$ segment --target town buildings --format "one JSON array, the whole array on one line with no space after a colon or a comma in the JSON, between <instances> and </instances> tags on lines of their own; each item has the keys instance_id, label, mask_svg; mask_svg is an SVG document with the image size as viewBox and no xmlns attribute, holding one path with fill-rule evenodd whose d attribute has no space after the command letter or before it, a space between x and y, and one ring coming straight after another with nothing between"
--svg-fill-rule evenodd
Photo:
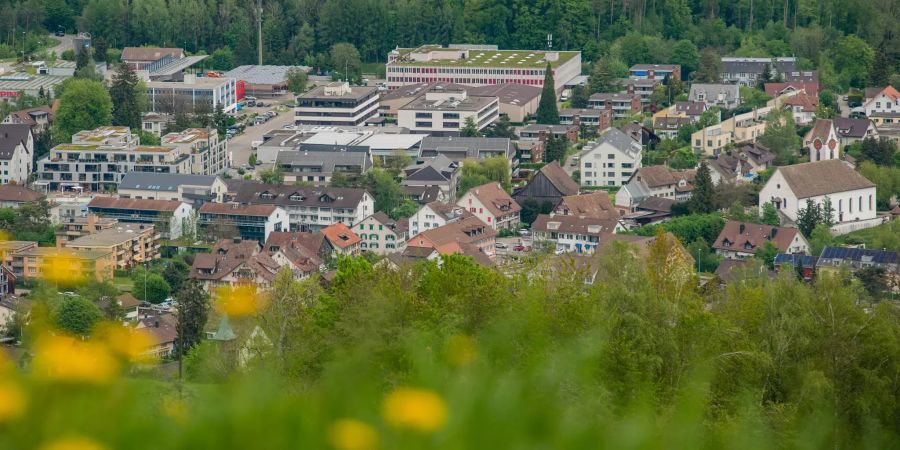
<instances>
[{"instance_id":1,"label":"town buildings","mask_svg":"<svg viewBox=\"0 0 900 450\"><path fill-rule=\"evenodd\" d=\"M477 253L483 254L489 258L493 257L495 249L495 238L497 233L495 229L478 218L473 216L469 216L436 228L425 230L415 235L407 241L407 248L404 253L420 249L433 249L442 255L459 254L474 256L478 259Z\"/></svg>"},{"instance_id":2,"label":"town buildings","mask_svg":"<svg viewBox=\"0 0 900 450\"><path fill-rule=\"evenodd\" d=\"M839 117L834 117L832 121L839 138L841 148L858 141L871 137L876 137L879 133L874 124L868 119L858 119Z\"/></svg>"},{"instance_id":3,"label":"town buildings","mask_svg":"<svg viewBox=\"0 0 900 450\"><path fill-rule=\"evenodd\" d=\"M751 257L769 241L780 253L797 254L807 254L810 250L809 244L797 228L776 227L769 225L727 220L712 247L717 253L727 259L745 259Z\"/></svg>"},{"instance_id":4,"label":"town buildings","mask_svg":"<svg viewBox=\"0 0 900 450\"><path fill-rule=\"evenodd\" d=\"M683 201L690 198L693 187L692 182L696 174L696 170L680 171L675 171L664 165L640 167L628 180L626 184L615 194L615 205L630 210L636 207L647 199L653 197L659 197L679 201Z\"/></svg>"},{"instance_id":5,"label":"town buildings","mask_svg":"<svg viewBox=\"0 0 900 450\"><path fill-rule=\"evenodd\" d=\"M208 77L197 77L193 75L184 75L183 81L145 81L150 112L175 114L181 112L214 111L220 106L225 113L235 111L237 107L237 91L236 80L230 78Z\"/></svg>"},{"instance_id":6,"label":"town buildings","mask_svg":"<svg viewBox=\"0 0 900 450\"><path fill-rule=\"evenodd\" d=\"M720 80L725 83L736 84L744 86L755 87L764 72L768 69L770 77L774 78L781 74L782 76L796 71L796 58L792 57L764 58L722 57L721 62Z\"/></svg>"},{"instance_id":7,"label":"town buildings","mask_svg":"<svg viewBox=\"0 0 900 450\"><path fill-rule=\"evenodd\" d=\"M125 47L122 51L121 60L133 70L136 71L142 70L149 71L156 67L160 67L171 61L175 61L185 58L185 54L182 48L137 47Z\"/></svg>"},{"instance_id":8,"label":"town buildings","mask_svg":"<svg viewBox=\"0 0 900 450\"><path fill-rule=\"evenodd\" d=\"M573 51L507 50L498 50L497 46L487 45L451 45L447 47L436 45L424 45L417 48L396 48L389 53L386 67L387 85L393 89L408 84L441 81L473 86L495 85L505 83L519 83L530 86L543 87L546 67L550 64L557 94L562 92L564 85L581 73L581 53Z\"/></svg>"},{"instance_id":9,"label":"town buildings","mask_svg":"<svg viewBox=\"0 0 900 450\"><path fill-rule=\"evenodd\" d=\"M571 195L562 197L553 210L553 214L557 216L570 216L599 219L615 222L619 220L620 216L619 211L615 208L610 199L609 194L605 191L601 190L599 191L577 195Z\"/></svg>"},{"instance_id":10,"label":"town buildings","mask_svg":"<svg viewBox=\"0 0 900 450\"><path fill-rule=\"evenodd\" d=\"M900 252L876 249L850 248L827 246L823 250L816 262L816 269L818 273L838 273L844 270L855 272L869 268L883 269L887 288L893 292L900 292Z\"/></svg>"},{"instance_id":11,"label":"town buildings","mask_svg":"<svg viewBox=\"0 0 900 450\"><path fill-rule=\"evenodd\" d=\"M178 239L183 233L192 234L196 225L193 221L193 209L189 204L180 201L118 198L108 197L94 197L87 205L90 213L105 217L117 219L121 223L131 223L153 225L157 233L161 234L164 239Z\"/></svg>"},{"instance_id":12,"label":"town buildings","mask_svg":"<svg viewBox=\"0 0 900 450\"><path fill-rule=\"evenodd\" d=\"M317 87L305 93L297 98L297 105L294 110L294 125L327 125L358 126L363 125L370 119L378 117L378 89L374 87L351 86L347 83L338 81Z\"/></svg>"},{"instance_id":13,"label":"town buildings","mask_svg":"<svg viewBox=\"0 0 900 450\"><path fill-rule=\"evenodd\" d=\"M234 203L205 203L198 211L198 225L204 236L222 239L238 235L242 240L254 240L260 243L264 242L272 232L284 231L288 230L288 216L284 209L271 204L245 205Z\"/></svg>"},{"instance_id":14,"label":"town buildings","mask_svg":"<svg viewBox=\"0 0 900 450\"><path fill-rule=\"evenodd\" d=\"M600 136L594 145L582 151L579 163L581 172L581 185L586 186L621 186L625 184L635 171L641 167L642 145L627 134L616 128L610 128Z\"/></svg>"},{"instance_id":15,"label":"town buildings","mask_svg":"<svg viewBox=\"0 0 900 450\"><path fill-rule=\"evenodd\" d=\"M681 66L677 64L636 64L630 68L630 78L639 79L657 79L661 80L668 78L671 80L681 80Z\"/></svg>"},{"instance_id":16,"label":"town buildings","mask_svg":"<svg viewBox=\"0 0 900 450\"><path fill-rule=\"evenodd\" d=\"M766 124L765 119L775 106L768 106L733 116L716 124L711 125L695 132L691 136L692 149L696 152L701 152L709 156L715 155L731 144L740 144L748 142L755 142L765 131Z\"/></svg>"},{"instance_id":17,"label":"town buildings","mask_svg":"<svg viewBox=\"0 0 900 450\"><path fill-rule=\"evenodd\" d=\"M302 66L268 65L242 65L224 73L224 77L235 79L244 82L244 95L260 98L270 98L285 95L289 93L287 74L291 70L298 70L304 72L309 72L311 68Z\"/></svg>"},{"instance_id":18,"label":"town buildings","mask_svg":"<svg viewBox=\"0 0 900 450\"><path fill-rule=\"evenodd\" d=\"M419 189L423 190L430 187L437 187L442 197L448 201L455 201L459 175L459 164L452 161L442 154L431 157L421 158L403 169L404 176L400 183L408 193Z\"/></svg>"},{"instance_id":19,"label":"town buildings","mask_svg":"<svg viewBox=\"0 0 900 450\"><path fill-rule=\"evenodd\" d=\"M320 232L331 245L334 249L337 255L350 256L358 255L361 251L362 247L362 238L353 232L350 227L342 223L338 222L322 228Z\"/></svg>"},{"instance_id":20,"label":"town buildings","mask_svg":"<svg viewBox=\"0 0 900 450\"><path fill-rule=\"evenodd\" d=\"M91 251L101 253L112 253L115 259L116 269L120 270L132 268L160 257L159 251L160 247L159 241L161 236L154 229L153 225L135 224L128 224L122 223L110 228L99 230L72 240L58 241L57 246L79 251Z\"/></svg>"},{"instance_id":21,"label":"town buildings","mask_svg":"<svg viewBox=\"0 0 900 450\"><path fill-rule=\"evenodd\" d=\"M807 133L803 139L803 148L809 152L811 162L833 159L839 159L841 156L841 149L840 138L831 119L817 119L813 127Z\"/></svg>"},{"instance_id":22,"label":"town buildings","mask_svg":"<svg viewBox=\"0 0 900 450\"><path fill-rule=\"evenodd\" d=\"M17 208L25 203L40 201L45 196L22 185L10 184L2 184L0 187L0 208Z\"/></svg>"},{"instance_id":23,"label":"town buildings","mask_svg":"<svg viewBox=\"0 0 900 450\"><path fill-rule=\"evenodd\" d=\"M98 281L104 281L113 279L116 262L115 254L103 251L88 251L49 247L33 247L10 254L12 274L18 279L34 279L38 278L71 280L94 279Z\"/></svg>"},{"instance_id":24,"label":"town buildings","mask_svg":"<svg viewBox=\"0 0 900 450\"><path fill-rule=\"evenodd\" d=\"M535 173L525 186L514 191L513 197L521 206L527 199L531 199L539 204L543 204L548 202L552 205L556 205L564 197L577 195L579 191L579 186L562 168L558 162L554 161L545 165Z\"/></svg>"},{"instance_id":25,"label":"town buildings","mask_svg":"<svg viewBox=\"0 0 900 450\"><path fill-rule=\"evenodd\" d=\"M252 182L239 182L229 193L229 201L247 205L274 205L284 209L288 215L285 231L317 231L333 223L343 223L351 227L374 212L374 199L366 190L352 188L302 187L286 185L270 185Z\"/></svg>"},{"instance_id":26,"label":"town buildings","mask_svg":"<svg viewBox=\"0 0 900 450\"><path fill-rule=\"evenodd\" d=\"M2 124L22 124L30 126L33 133L38 133L49 130L53 122L53 117L55 113L55 107L59 105L56 101L53 107L44 106L40 106L11 112L7 117L3 119Z\"/></svg>"},{"instance_id":27,"label":"town buildings","mask_svg":"<svg viewBox=\"0 0 900 450\"><path fill-rule=\"evenodd\" d=\"M517 230L519 226L521 206L497 183L492 182L479 186L473 187L463 194L457 202L458 206L465 208L472 214L496 230L506 229L511 230Z\"/></svg>"},{"instance_id":28,"label":"town buildings","mask_svg":"<svg viewBox=\"0 0 900 450\"><path fill-rule=\"evenodd\" d=\"M211 175L175 174L160 174L144 172L130 172L125 174L118 186L117 194L121 198L167 200L180 201L192 205L195 209L207 202L222 202L227 191L227 185L220 177Z\"/></svg>"},{"instance_id":29,"label":"town buildings","mask_svg":"<svg viewBox=\"0 0 900 450\"><path fill-rule=\"evenodd\" d=\"M367 151L319 151L302 150L298 151L283 151L278 153L274 165L283 172L285 183L306 182L315 185L326 186L330 184L334 175L339 174L350 177L360 176L373 166L371 157Z\"/></svg>"},{"instance_id":30,"label":"town buildings","mask_svg":"<svg viewBox=\"0 0 900 450\"><path fill-rule=\"evenodd\" d=\"M536 113L539 102L542 89L536 86L531 86L519 83L501 83L503 84L488 85L473 87L469 87L467 91L469 95L487 97L497 97L499 104L499 111L501 115L506 115L511 122L516 123L521 123L525 121Z\"/></svg>"},{"instance_id":31,"label":"town buildings","mask_svg":"<svg viewBox=\"0 0 900 450\"><path fill-rule=\"evenodd\" d=\"M863 105L866 116L877 126L884 124L900 122L900 92L892 86L887 86L871 98L868 98Z\"/></svg>"},{"instance_id":32,"label":"town buildings","mask_svg":"<svg viewBox=\"0 0 900 450\"><path fill-rule=\"evenodd\" d=\"M590 96L588 100L588 108L610 111L613 119L622 119L630 116L633 114L641 111L641 99L638 95L626 93L595 93Z\"/></svg>"},{"instance_id":33,"label":"town buildings","mask_svg":"<svg viewBox=\"0 0 900 450\"><path fill-rule=\"evenodd\" d=\"M569 125L593 127L598 131L602 131L612 126L613 114L611 110L590 108L582 109L573 109L563 109L559 110L560 124L565 125Z\"/></svg>"},{"instance_id":34,"label":"town buildings","mask_svg":"<svg viewBox=\"0 0 900 450\"><path fill-rule=\"evenodd\" d=\"M34 149L34 136L29 125L25 124L0 124L0 184L25 184L29 179L32 173Z\"/></svg>"},{"instance_id":35,"label":"town buildings","mask_svg":"<svg viewBox=\"0 0 900 450\"><path fill-rule=\"evenodd\" d=\"M382 212L377 212L353 227L353 229L356 235L360 237L361 241L360 246L361 250L383 255L398 252L402 252L406 246L406 241L409 237L408 232L408 220L395 221Z\"/></svg>"},{"instance_id":36,"label":"town buildings","mask_svg":"<svg viewBox=\"0 0 900 450\"><path fill-rule=\"evenodd\" d=\"M690 93L688 97L691 102L696 102L705 104L708 108L717 107L724 109L731 109L735 108L741 104L741 98L739 86L732 84L711 84L695 83L691 85Z\"/></svg>"},{"instance_id":37,"label":"town buildings","mask_svg":"<svg viewBox=\"0 0 900 450\"><path fill-rule=\"evenodd\" d=\"M596 249L603 233L614 233L617 228L622 229L616 220L601 219L593 217L584 217L571 215L539 214L532 225L532 230L535 241L549 241L555 243L557 252L593 253Z\"/></svg>"},{"instance_id":38,"label":"town buildings","mask_svg":"<svg viewBox=\"0 0 900 450\"><path fill-rule=\"evenodd\" d=\"M466 160L483 160L495 157L502 157L508 160L514 174L517 169L515 162L515 148L511 140L507 138L454 137L433 137L429 136L422 140L421 147L421 157L434 157L438 155L443 155L452 162L460 165Z\"/></svg>"},{"instance_id":39,"label":"town buildings","mask_svg":"<svg viewBox=\"0 0 900 450\"><path fill-rule=\"evenodd\" d=\"M213 292L216 288L225 286L234 287L240 285L254 284L258 288L264 289L269 286L282 266L270 256L267 252L263 252L258 241L254 240L243 240L239 237L217 240L209 253L199 253L195 255L189 278L200 282L207 292Z\"/></svg>"},{"instance_id":40,"label":"town buildings","mask_svg":"<svg viewBox=\"0 0 900 450\"><path fill-rule=\"evenodd\" d=\"M772 203L782 216L791 221L796 221L800 210L806 207L808 199L821 207L824 203L826 198L830 200L833 210L833 233L842 234L858 229L866 228L880 224L882 220L877 217L875 201L876 188L874 184L838 159L832 159L787 166L778 167L759 194L759 208L762 209L765 203Z\"/></svg>"},{"instance_id":41,"label":"town buildings","mask_svg":"<svg viewBox=\"0 0 900 450\"><path fill-rule=\"evenodd\" d=\"M455 89L449 90L434 88L398 109L398 125L415 133L424 133L434 136L458 136L470 120L479 131L484 129L498 120L499 116L499 101L498 97L478 96L473 96L463 89Z\"/></svg>"},{"instance_id":42,"label":"town buildings","mask_svg":"<svg viewBox=\"0 0 900 450\"><path fill-rule=\"evenodd\" d=\"M118 224L118 219L107 217L101 217L94 214L88 213L86 214L67 217L62 219L59 223L55 233L57 246L63 245L65 242L69 241L105 230L114 229Z\"/></svg>"},{"instance_id":43,"label":"town buildings","mask_svg":"<svg viewBox=\"0 0 900 450\"><path fill-rule=\"evenodd\" d=\"M465 208L452 203L432 202L424 205L412 216L408 219L409 227L409 235L414 236L424 231L445 226L445 225L456 222L462 219L474 215Z\"/></svg>"}]
</instances>

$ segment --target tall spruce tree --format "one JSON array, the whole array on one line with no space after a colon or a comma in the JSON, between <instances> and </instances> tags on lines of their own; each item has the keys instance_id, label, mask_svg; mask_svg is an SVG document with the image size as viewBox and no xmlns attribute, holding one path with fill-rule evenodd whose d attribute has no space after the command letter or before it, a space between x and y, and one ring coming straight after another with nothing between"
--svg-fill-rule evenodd
<instances>
[{"instance_id":1,"label":"tall spruce tree","mask_svg":"<svg viewBox=\"0 0 900 450\"><path fill-rule=\"evenodd\" d=\"M555 86L551 65L548 63L545 70L544 84L540 100L536 114L537 118L537 123L542 124L559 124L559 115L556 101L557 101Z\"/></svg>"},{"instance_id":2,"label":"tall spruce tree","mask_svg":"<svg viewBox=\"0 0 900 450\"><path fill-rule=\"evenodd\" d=\"M116 67L116 71L109 89L111 99L113 104L112 115L112 121L114 125L123 126L127 126L133 129L140 129L141 125L141 113L140 100L139 79L127 64L121 63Z\"/></svg>"},{"instance_id":3,"label":"tall spruce tree","mask_svg":"<svg viewBox=\"0 0 900 450\"><path fill-rule=\"evenodd\" d=\"M203 337L209 312L209 295L196 280L189 280L175 295L178 306L178 324L177 328L178 338L178 352L183 355L195 345L200 343Z\"/></svg>"},{"instance_id":4,"label":"tall spruce tree","mask_svg":"<svg viewBox=\"0 0 900 450\"><path fill-rule=\"evenodd\" d=\"M691 198L689 202L689 210L693 213L709 213L715 211L715 189L711 178L710 169L705 161L700 165L693 183L694 187Z\"/></svg>"}]
</instances>

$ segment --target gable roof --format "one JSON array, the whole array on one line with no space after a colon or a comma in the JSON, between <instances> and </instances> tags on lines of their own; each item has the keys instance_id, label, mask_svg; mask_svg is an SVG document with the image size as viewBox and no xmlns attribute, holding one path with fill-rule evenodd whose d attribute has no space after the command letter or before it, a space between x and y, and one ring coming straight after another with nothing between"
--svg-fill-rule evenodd
<instances>
[{"instance_id":1,"label":"gable roof","mask_svg":"<svg viewBox=\"0 0 900 450\"><path fill-rule=\"evenodd\" d=\"M618 223L617 219L602 219L590 217L567 215L539 214L532 225L532 229L536 231L549 232L574 233L595 236L599 236L603 233L613 233Z\"/></svg>"},{"instance_id":2,"label":"gable roof","mask_svg":"<svg viewBox=\"0 0 900 450\"><path fill-rule=\"evenodd\" d=\"M55 110L48 106L37 106L39 107L30 108L12 112L9 115L15 117L15 123L32 126L37 124L34 116L43 115L47 115L49 123L53 121Z\"/></svg>"},{"instance_id":3,"label":"gable roof","mask_svg":"<svg viewBox=\"0 0 900 450\"><path fill-rule=\"evenodd\" d=\"M664 165L656 165L654 166L647 166L639 168L631 178L638 179L649 187L654 188L669 185L676 185L680 180L684 179L690 183L696 174L696 170L674 171Z\"/></svg>"},{"instance_id":4,"label":"gable roof","mask_svg":"<svg viewBox=\"0 0 900 450\"><path fill-rule=\"evenodd\" d=\"M636 141L627 133L615 127L611 127L603 132L603 134L597 139L595 148L596 148L605 143L607 143L617 149L628 154L633 154L641 151L640 143ZM589 152L593 150L592 148Z\"/></svg>"},{"instance_id":5,"label":"gable roof","mask_svg":"<svg viewBox=\"0 0 900 450\"><path fill-rule=\"evenodd\" d=\"M826 160L779 167L776 172L780 172L796 197L800 199L866 188L875 187L874 183L864 177L840 160Z\"/></svg>"},{"instance_id":6,"label":"gable roof","mask_svg":"<svg viewBox=\"0 0 900 450\"><path fill-rule=\"evenodd\" d=\"M29 125L23 124L0 124L0 160L8 160L13 157L15 149L20 145L24 147L26 152L30 151L26 146L28 138L31 133L31 129Z\"/></svg>"},{"instance_id":7,"label":"gable roof","mask_svg":"<svg viewBox=\"0 0 900 450\"><path fill-rule=\"evenodd\" d=\"M579 186L564 170L557 161L552 161L552 162L543 166L539 171L539 173L543 174L548 180L562 195L567 196L576 195L579 191Z\"/></svg>"},{"instance_id":8,"label":"gable roof","mask_svg":"<svg viewBox=\"0 0 900 450\"><path fill-rule=\"evenodd\" d=\"M163 211L174 212L185 202L166 200L136 199L105 197L95 197L87 204L88 208L103 208L126 209L148 211Z\"/></svg>"},{"instance_id":9,"label":"gable roof","mask_svg":"<svg viewBox=\"0 0 900 450\"><path fill-rule=\"evenodd\" d=\"M471 193L476 198L495 216L500 216L519 212L521 208L509 194L496 182L491 182L470 189L467 194Z\"/></svg>"},{"instance_id":10,"label":"gable roof","mask_svg":"<svg viewBox=\"0 0 900 450\"><path fill-rule=\"evenodd\" d=\"M782 105L791 106L800 106L803 112L815 112L819 102L818 97L814 95L809 95L805 93L798 93L800 94L792 95L783 101Z\"/></svg>"},{"instance_id":11,"label":"gable roof","mask_svg":"<svg viewBox=\"0 0 900 450\"><path fill-rule=\"evenodd\" d=\"M321 232L332 244L340 248L347 248L359 243L362 239L354 233L343 223L337 222L322 229Z\"/></svg>"},{"instance_id":12,"label":"gable roof","mask_svg":"<svg viewBox=\"0 0 900 450\"><path fill-rule=\"evenodd\" d=\"M187 174L180 174L176 173L168 174L144 172L127 172L118 186L118 190L125 189L148 190L171 192L177 192L180 186L211 186L217 177L215 176Z\"/></svg>"},{"instance_id":13,"label":"gable roof","mask_svg":"<svg viewBox=\"0 0 900 450\"><path fill-rule=\"evenodd\" d=\"M276 184L267 184L252 182L243 182L239 183L228 183L229 191L234 193L233 201L244 204L267 204L283 206L319 206L343 208L356 208L363 199L366 193L366 189L348 188L316 187L304 187ZM298 194L295 200L290 199L294 194ZM267 198L262 194L269 194L273 198Z\"/></svg>"},{"instance_id":14,"label":"gable roof","mask_svg":"<svg viewBox=\"0 0 900 450\"><path fill-rule=\"evenodd\" d=\"M819 86L818 82L809 82L796 81L792 82L785 82L765 83L764 89L767 95L774 98L789 90L803 90L807 95L816 96L818 95Z\"/></svg>"},{"instance_id":15,"label":"gable roof","mask_svg":"<svg viewBox=\"0 0 900 450\"><path fill-rule=\"evenodd\" d=\"M775 155L766 147L761 144L754 142L742 144L738 147L738 151L756 164L758 165L767 164L775 159Z\"/></svg>"},{"instance_id":16,"label":"gable roof","mask_svg":"<svg viewBox=\"0 0 900 450\"><path fill-rule=\"evenodd\" d=\"M659 197L649 197L637 205L637 209L661 212L670 213L672 207L677 201L671 198Z\"/></svg>"},{"instance_id":17,"label":"gable roof","mask_svg":"<svg viewBox=\"0 0 900 450\"><path fill-rule=\"evenodd\" d=\"M818 261L818 265L825 265L832 259L881 264L900 264L900 252L872 249L856 248L834 247L829 246L824 248Z\"/></svg>"},{"instance_id":18,"label":"gable roof","mask_svg":"<svg viewBox=\"0 0 900 450\"><path fill-rule=\"evenodd\" d=\"M858 119L839 117L834 117L833 121L835 129L838 135L842 137L853 138L863 138L870 127L871 123L869 119Z\"/></svg>"},{"instance_id":19,"label":"gable roof","mask_svg":"<svg viewBox=\"0 0 900 450\"><path fill-rule=\"evenodd\" d=\"M494 237L496 235L496 231L475 216L469 216L443 226L422 231L419 235L426 238L438 248L445 245L459 242L470 243L477 241ZM408 242L415 243L415 237Z\"/></svg>"},{"instance_id":20,"label":"gable roof","mask_svg":"<svg viewBox=\"0 0 900 450\"><path fill-rule=\"evenodd\" d=\"M734 84L715 84L693 83L691 87L688 98L694 101L696 101L698 94L702 93L706 94L705 101L712 101L717 100L720 94L724 95L724 100L729 101L740 101L740 95L739 86Z\"/></svg>"},{"instance_id":21,"label":"gable roof","mask_svg":"<svg viewBox=\"0 0 900 450\"><path fill-rule=\"evenodd\" d=\"M437 215L446 220L451 220L459 218L472 216L472 213L465 209L465 208L453 203L431 202L424 205L423 207L427 207Z\"/></svg>"},{"instance_id":22,"label":"gable roof","mask_svg":"<svg viewBox=\"0 0 900 450\"><path fill-rule=\"evenodd\" d=\"M619 216L619 212L613 205L606 191L597 191L591 193L566 196L562 197L555 211L560 212L560 215L567 215L608 220L618 220Z\"/></svg>"},{"instance_id":23,"label":"gable roof","mask_svg":"<svg viewBox=\"0 0 900 450\"><path fill-rule=\"evenodd\" d=\"M728 220L711 248L722 250L730 250L748 253L754 253L768 241L773 243L779 251L786 252L790 247L799 230L795 228L774 227L770 225L757 224ZM749 244L750 248L744 246ZM729 245L725 245L726 241Z\"/></svg>"},{"instance_id":24,"label":"gable roof","mask_svg":"<svg viewBox=\"0 0 900 450\"><path fill-rule=\"evenodd\" d=\"M45 196L24 186L20 185L15 185L7 184L5 185L0 185L0 201L7 202L30 202L39 200Z\"/></svg>"}]
</instances>

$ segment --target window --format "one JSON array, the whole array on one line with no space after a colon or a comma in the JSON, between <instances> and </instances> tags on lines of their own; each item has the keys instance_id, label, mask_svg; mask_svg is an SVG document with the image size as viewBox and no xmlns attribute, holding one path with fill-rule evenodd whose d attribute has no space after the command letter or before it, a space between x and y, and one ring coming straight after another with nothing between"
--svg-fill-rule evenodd
<instances>
[{"instance_id":1,"label":"window","mask_svg":"<svg viewBox=\"0 0 900 450\"><path fill-rule=\"evenodd\" d=\"M613 154L607 154L607 159L614 159L615 157L615 155Z\"/></svg>"},{"instance_id":2,"label":"window","mask_svg":"<svg viewBox=\"0 0 900 450\"><path fill-rule=\"evenodd\" d=\"M863 209L863 198L864 197L860 196L858 198L858 209L861 213Z\"/></svg>"},{"instance_id":3,"label":"window","mask_svg":"<svg viewBox=\"0 0 900 450\"><path fill-rule=\"evenodd\" d=\"M629 169L633 168L633 163L622 163L622 168L625 169Z\"/></svg>"},{"instance_id":4,"label":"window","mask_svg":"<svg viewBox=\"0 0 900 450\"><path fill-rule=\"evenodd\" d=\"M869 206L869 210L872 210L873 208L873 197L870 193L868 200Z\"/></svg>"},{"instance_id":5,"label":"window","mask_svg":"<svg viewBox=\"0 0 900 450\"><path fill-rule=\"evenodd\" d=\"M588 162L585 163L585 168L592 168L592 163Z\"/></svg>"}]
</instances>

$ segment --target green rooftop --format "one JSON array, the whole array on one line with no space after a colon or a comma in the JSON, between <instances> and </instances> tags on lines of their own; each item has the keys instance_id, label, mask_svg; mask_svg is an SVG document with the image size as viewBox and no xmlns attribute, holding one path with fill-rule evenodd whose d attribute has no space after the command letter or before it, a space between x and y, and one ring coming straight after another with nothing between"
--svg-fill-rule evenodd
<instances>
[{"instance_id":1,"label":"green rooftop","mask_svg":"<svg viewBox=\"0 0 900 450\"><path fill-rule=\"evenodd\" d=\"M533 50L486 50L472 49L468 50L469 57L465 59L440 59L424 61L414 61L406 58L412 53L423 53L434 51L458 52L464 49L446 48L434 45L426 45L413 49L397 49L400 54L398 59L388 65L417 66L439 66L464 68L469 67L530 68L545 68L548 62L543 58L547 51ZM559 56L557 60L551 62L551 67L555 68L567 62L581 53L577 51L555 51Z\"/></svg>"}]
</instances>

